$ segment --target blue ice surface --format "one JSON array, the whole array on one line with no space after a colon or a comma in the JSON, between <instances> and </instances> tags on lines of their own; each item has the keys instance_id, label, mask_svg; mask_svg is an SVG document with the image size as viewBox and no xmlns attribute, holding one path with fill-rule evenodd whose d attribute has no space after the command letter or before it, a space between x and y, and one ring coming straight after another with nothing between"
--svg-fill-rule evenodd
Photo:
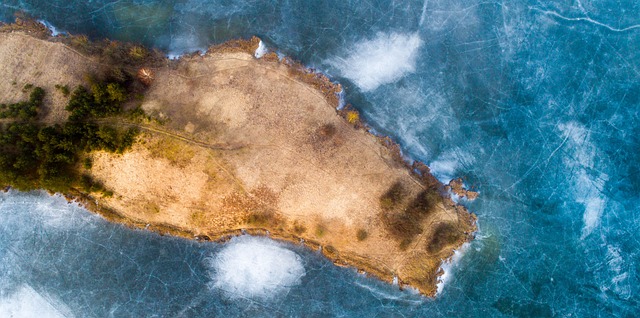
<instances>
[{"instance_id":1,"label":"blue ice surface","mask_svg":"<svg viewBox=\"0 0 640 318\"><path fill-rule=\"evenodd\" d=\"M25 282L70 307L79 316L131 315L207 316L213 313L245 316L256 312L266 316L395 316L633 317L639 310L640 243L638 239L640 200L640 3L636 1L486 1L462 0L418 1L144 1L7 0L0 4L0 18L8 22L15 10L24 10L66 32L140 42L176 54L239 37L260 36L268 45L328 74L345 86L347 101L355 105L377 131L390 135L400 143L409 157L427 162L442 181L459 176L481 193L479 200L464 203L479 217L477 238L452 271L452 277L436 300L421 300L412 294L334 267L315 253L288 246L304 257L307 276L284 297L264 302L225 300L209 287L205 258L219 247L213 244L202 244L124 229L90 217L75 208L69 219L89 220L81 226L65 229L38 228L35 219L46 223L32 206L55 205L57 201L40 195L10 194L2 197L1 265L12 270L2 278L2 297Z\"/></svg>"}]
</instances>

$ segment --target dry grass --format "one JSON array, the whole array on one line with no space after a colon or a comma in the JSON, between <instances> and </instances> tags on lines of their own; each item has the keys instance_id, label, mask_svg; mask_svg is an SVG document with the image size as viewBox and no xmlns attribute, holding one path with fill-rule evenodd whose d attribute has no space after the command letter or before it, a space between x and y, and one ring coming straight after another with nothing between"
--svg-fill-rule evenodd
<instances>
[{"instance_id":1,"label":"dry grass","mask_svg":"<svg viewBox=\"0 0 640 318\"><path fill-rule=\"evenodd\" d=\"M147 204L145 204L145 212L149 214L156 214L160 213L161 210L158 204L154 202L147 202Z\"/></svg>"},{"instance_id":2,"label":"dry grass","mask_svg":"<svg viewBox=\"0 0 640 318\"><path fill-rule=\"evenodd\" d=\"M157 137L148 141L147 147L151 154L155 158L166 158L174 165L181 167L188 165L195 155L195 152L190 145L173 138Z\"/></svg>"}]
</instances>

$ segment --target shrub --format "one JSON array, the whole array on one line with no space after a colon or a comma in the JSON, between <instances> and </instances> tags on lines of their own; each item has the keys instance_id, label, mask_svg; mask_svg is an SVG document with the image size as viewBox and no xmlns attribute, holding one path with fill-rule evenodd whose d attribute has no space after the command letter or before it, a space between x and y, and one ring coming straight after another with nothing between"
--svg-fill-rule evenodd
<instances>
[{"instance_id":1,"label":"shrub","mask_svg":"<svg viewBox=\"0 0 640 318\"><path fill-rule=\"evenodd\" d=\"M366 239L368 237L368 233L367 231L363 229L359 229L356 234L357 239L358 241L362 241Z\"/></svg>"},{"instance_id":2,"label":"shrub","mask_svg":"<svg viewBox=\"0 0 640 318\"><path fill-rule=\"evenodd\" d=\"M327 230L327 228L322 224L317 224L315 228L315 234L317 237L321 237L325 235Z\"/></svg>"},{"instance_id":3,"label":"shrub","mask_svg":"<svg viewBox=\"0 0 640 318\"><path fill-rule=\"evenodd\" d=\"M140 106L139 104L138 106L128 111L126 115L127 118L133 121L137 121L139 122L145 120L150 120L150 118Z\"/></svg>"},{"instance_id":4,"label":"shrub","mask_svg":"<svg viewBox=\"0 0 640 318\"><path fill-rule=\"evenodd\" d=\"M305 232L306 231L306 227L302 224L297 222L298 221L294 221L293 227L293 231L297 234L299 235Z\"/></svg>"},{"instance_id":5,"label":"shrub","mask_svg":"<svg viewBox=\"0 0 640 318\"><path fill-rule=\"evenodd\" d=\"M413 217L422 219L433 212L435 206L440 199L440 198L435 189L428 189L422 191L410 202L405 211L405 213Z\"/></svg>"},{"instance_id":6,"label":"shrub","mask_svg":"<svg viewBox=\"0 0 640 318\"><path fill-rule=\"evenodd\" d=\"M449 245L453 244L462 238L463 232L455 225L451 223L442 223L437 225L436 229L434 230L433 235L431 239L427 245L427 251L430 253L436 253L440 251L445 247Z\"/></svg>"},{"instance_id":7,"label":"shrub","mask_svg":"<svg viewBox=\"0 0 640 318\"><path fill-rule=\"evenodd\" d=\"M90 170L91 169L93 165L92 158L90 157L86 157L83 162L83 166L86 170Z\"/></svg>"},{"instance_id":8,"label":"shrub","mask_svg":"<svg viewBox=\"0 0 640 318\"><path fill-rule=\"evenodd\" d=\"M401 213L385 213L383 216L383 221L389 233L395 238L400 241L407 239L412 240L416 236L422 233L421 220L403 212Z\"/></svg>"},{"instance_id":9,"label":"shrub","mask_svg":"<svg viewBox=\"0 0 640 318\"><path fill-rule=\"evenodd\" d=\"M346 117L347 121L351 124L355 124L359 122L360 118L359 113L355 111L348 111Z\"/></svg>"},{"instance_id":10,"label":"shrub","mask_svg":"<svg viewBox=\"0 0 640 318\"><path fill-rule=\"evenodd\" d=\"M335 135L337 130L334 124L328 123L330 124L325 124L318 128L317 131L317 135L319 140L322 141L326 141L330 139Z\"/></svg>"},{"instance_id":11,"label":"shrub","mask_svg":"<svg viewBox=\"0 0 640 318\"><path fill-rule=\"evenodd\" d=\"M38 86L31 91L30 95L29 100L12 104L0 104L0 118L13 118L17 119L24 120L34 119L37 115L39 111L43 104L45 93L43 89Z\"/></svg>"},{"instance_id":12,"label":"shrub","mask_svg":"<svg viewBox=\"0 0 640 318\"><path fill-rule=\"evenodd\" d=\"M147 54L147 50L144 48L140 46L132 46L129 52L129 56L135 59L140 59L144 58Z\"/></svg>"},{"instance_id":13,"label":"shrub","mask_svg":"<svg viewBox=\"0 0 640 318\"><path fill-rule=\"evenodd\" d=\"M273 219L273 214L271 213L259 212L254 212L252 213L251 213L247 216L246 223L255 226L259 226L263 227L267 226L272 223Z\"/></svg>"},{"instance_id":14,"label":"shrub","mask_svg":"<svg viewBox=\"0 0 640 318\"><path fill-rule=\"evenodd\" d=\"M383 210L389 210L393 209L397 207L402 203L406 196L406 192L404 188L400 182L396 182L391 185L385 193L381 196L379 200L380 206Z\"/></svg>"},{"instance_id":15,"label":"shrub","mask_svg":"<svg viewBox=\"0 0 640 318\"><path fill-rule=\"evenodd\" d=\"M89 46L89 39L87 36L83 35L77 35L72 38L71 43L72 45L77 47L81 49L87 49Z\"/></svg>"},{"instance_id":16,"label":"shrub","mask_svg":"<svg viewBox=\"0 0 640 318\"><path fill-rule=\"evenodd\" d=\"M68 86L67 85L61 86L63 85L56 84L55 87L57 89L66 97L69 96L70 92L70 90Z\"/></svg>"},{"instance_id":17,"label":"shrub","mask_svg":"<svg viewBox=\"0 0 640 318\"><path fill-rule=\"evenodd\" d=\"M75 47L83 50L87 50L89 47L89 39L85 35L81 35L79 36L73 36L72 41L71 39L71 44Z\"/></svg>"},{"instance_id":18,"label":"shrub","mask_svg":"<svg viewBox=\"0 0 640 318\"><path fill-rule=\"evenodd\" d=\"M407 246L415 237L423 232L422 223L433 211L439 199L439 197L435 189L428 189L422 191L402 209L396 209L396 211L390 211L382 213L382 220L388 232L403 245Z\"/></svg>"}]
</instances>

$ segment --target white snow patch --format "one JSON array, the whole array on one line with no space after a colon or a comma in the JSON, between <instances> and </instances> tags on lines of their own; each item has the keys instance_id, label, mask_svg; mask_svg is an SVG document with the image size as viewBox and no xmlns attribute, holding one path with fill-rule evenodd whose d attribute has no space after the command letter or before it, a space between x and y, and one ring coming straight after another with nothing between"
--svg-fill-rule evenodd
<instances>
[{"instance_id":1,"label":"white snow patch","mask_svg":"<svg viewBox=\"0 0 640 318\"><path fill-rule=\"evenodd\" d=\"M616 293L622 297L626 299L630 298L631 294L631 287L629 281L629 274L625 260L623 259L621 251L619 247L610 245L607 245L607 250L606 259L609 270L614 275L611 280L610 288Z\"/></svg>"},{"instance_id":2,"label":"white snow patch","mask_svg":"<svg viewBox=\"0 0 640 318\"><path fill-rule=\"evenodd\" d=\"M301 283L301 278L306 274L301 257L294 252L286 248L282 244L267 238L247 236L235 237L216 255L210 259L212 282L213 287L221 290L231 298L269 299L288 292L290 288Z\"/></svg>"},{"instance_id":3,"label":"white snow patch","mask_svg":"<svg viewBox=\"0 0 640 318\"><path fill-rule=\"evenodd\" d=\"M448 183L452 180L456 170L458 166L458 164L456 160L452 158L441 158L443 159L438 159L434 161L429 164L429 168L431 169L431 173L439 180L444 183Z\"/></svg>"},{"instance_id":4,"label":"white snow patch","mask_svg":"<svg viewBox=\"0 0 640 318\"><path fill-rule=\"evenodd\" d=\"M447 184L456 176L456 171L462 166L460 165L467 166L473 164L475 158L470 154L458 148L454 148L446 151L441 154L428 164L432 174L440 181Z\"/></svg>"},{"instance_id":5,"label":"white snow patch","mask_svg":"<svg viewBox=\"0 0 640 318\"><path fill-rule=\"evenodd\" d=\"M605 206L605 202L603 198L597 197L589 197L584 200L577 200L577 202L582 203L585 207L585 211L583 215L584 228L583 229L583 236L590 234L596 226L600 224L601 217Z\"/></svg>"},{"instance_id":6,"label":"white snow patch","mask_svg":"<svg viewBox=\"0 0 640 318\"><path fill-rule=\"evenodd\" d=\"M73 317L68 307L60 302L46 295L40 294L28 285L23 285L15 292L6 297L0 298L0 317L33 318L56 318Z\"/></svg>"},{"instance_id":7,"label":"white snow patch","mask_svg":"<svg viewBox=\"0 0 640 318\"><path fill-rule=\"evenodd\" d=\"M439 268L444 272L438 279L436 295L441 294L445 285L452 279L453 274L452 272L464 255L470 245L469 243L465 243L457 250L455 250L453 256L447 260L444 260Z\"/></svg>"},{"instance_id":8,"label":"white snow patch","mask_svg":"<svg viewBox=\"0 0 640 318\"><path fill-rule=\"evenodd\" d=\"M602 191L608 178L607 174L598 171L595 166L596 155L599 151L595 145L591 142L590 133L584 126L576 122L560 123L558 127L570 151L571 156L567 156L563 159L565 166L569 169L574 171L575 177L573 184L574 188L574 197L576 202L584 206L583 219L584 225L582 231L582 239L586 238L600 224L602 215L607 203Z\"/></svg>"},{"instance_id":9,"label":"white snow patch","mask_svg":"<svg viewBox=\"0 0 640 318\"><path fill-rule=\"evenodd\" d=\"M48 29L49 29L54 37L60 34L65 34L66 32L59 31L59 30L46 20L36 20L43 25Z\"/></svg>"},{"instance_id":10,"label":"white snow patch","mask_svg":"<svg viewBox=\"0 0 640 318\"><path fill-rule=\"evenodd\" d=\"M336 109L339 110L343 110L346 105L346 101L344 89L342 89L338 94L339 101L338 105Z\"/></svg>"},{"instance_id":11,"label":"white snow patch","mask_svg":"<svg viewBox=\"0 0 640 318\"><path fill-rule=\"evenodd\" d=\"M341 75L351 80L364 91L371 91L384 84L393 83L408 74L415 72L416 64L420 48L424 42L417 33L410 34L392 33L378 33L375 39L366 40L356 44L353 49L347 54L346 58L335 58L327 62L332 66L335 67L340 71Z\"/></svg>"},{"instance_id":12,"label":"white snow patch","mask_svg":"<svg viewBox=\"0 0 640 318\"><path fill-rule=\"evenodd\" d=\"M184 34L173 36L171 38L168 52L167 57L170 59L179 59L181 56L193 53L199 51L203 56L207 50L203 45L202 40L195 34L188 32L184 32Z\"/></svg>"},{"instance_id":13,"label":"white snow patch","mask_svg":"<svg viewBox=\"0 0 640 318\"><path fill-rule=\"evenodd\" d=\"M262 42L264 41L259 41L259 43L258 47L255 52L254 55L256 58L260 58L266 54L267 52L268 54L268 49L264 43Z\"/></svg>"}]
</instances>

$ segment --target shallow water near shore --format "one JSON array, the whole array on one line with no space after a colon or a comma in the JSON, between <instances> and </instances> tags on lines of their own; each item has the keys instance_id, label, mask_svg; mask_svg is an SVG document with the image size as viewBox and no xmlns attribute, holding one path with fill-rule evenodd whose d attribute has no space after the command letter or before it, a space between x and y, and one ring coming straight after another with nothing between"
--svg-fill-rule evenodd
<instances>
[{"instance_id":1,"label":"shallow water near shore","mask_svg":"<svg viewBox=\"0 0 640 318\"><path fill-rule=\"evenodd\" d=\"M214 313L242 316L258 313L275 316L536 316L633 316L639 307L640 244L637 238L640 212L640 118L640 42L640 2L614 1L560 3L549 1L408 1L330 2L278 1L66 1L8 0L0 4L0 18L9 22L15 10L24 10L50 23L60 31L136 41L177 54L234 38L258 35L270 47L328 74L346 87L345 96L375 129L398 140L408 157L426 162L443 182L459 176L481 193L475 202L462 202L479 217L477 239L469 245L457 263L450 266L448 280L434 301L334 266L316 253L293 245L278 245L268 257L289 256L293 276L285 275L273 298L233 298L216 287L215 255L223 254L224 245L197 243L128 229L108 223L64 201L41 194L2 193L0 205L0 267L0 315L3 309L33 301L48 304L63 316L141 316L209 316Z\"/></svg>"}]
</instances>

